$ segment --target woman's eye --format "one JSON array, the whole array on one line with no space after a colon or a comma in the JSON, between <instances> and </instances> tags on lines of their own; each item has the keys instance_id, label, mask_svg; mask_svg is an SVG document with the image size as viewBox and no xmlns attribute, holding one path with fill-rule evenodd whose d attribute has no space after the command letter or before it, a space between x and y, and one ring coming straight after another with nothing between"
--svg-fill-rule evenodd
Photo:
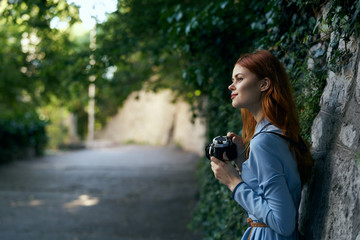
<instances>
[{"instance_id":1,"label":"woman's eye","mask_svg":"<svg viewBox=\"0 0 360 240\"><path fill-rule=\"evenodd\" d=\"M238 78L235 80L240 81L244 80L242 79L244 78Z\"/></svg>"}]
</instances>

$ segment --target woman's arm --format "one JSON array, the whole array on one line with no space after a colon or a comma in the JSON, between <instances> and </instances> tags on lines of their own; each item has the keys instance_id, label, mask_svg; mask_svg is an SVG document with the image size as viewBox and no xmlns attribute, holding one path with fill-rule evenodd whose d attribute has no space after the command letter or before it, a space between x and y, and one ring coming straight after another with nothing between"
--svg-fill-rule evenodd
<instances>
[{"instance_id":1,"label":"woman's arm","mask_svg":"<svg viewBox=\"0 0 360 240\"><path fill-rule=\"evenodd\" d=\"M286 147L279 149L279 145L274 136L269 136L265 134L254 139L251 145L251 150L248 162L249 171L257 178L259 187L260 187L264 194L260 195L245 183L239 185L233 193L233 198L248 212L266 224L272 229L278 233L285 236L290 236L295 229L296 223L296 214L297 210L290 193L284 173L283 165L280 159L281 155L278 151L289 151L286 144L280 144ZM285 161L293 161L293 159L285 159Z\"/></svg>"},{"instance_id":2,"label":"woman's arm","mask_svg":"<svg viewBox=\"0 0 360 240\"><path fill-rule=\"evenodd\" d=\"M215 177L216 178L222 183L225 185L232 191L236 188L238 184L242 182L242 180L239 174L233 166L228 162L224 162L212 156L211 159L211 167Z\"/></svg>"}]
</instances>

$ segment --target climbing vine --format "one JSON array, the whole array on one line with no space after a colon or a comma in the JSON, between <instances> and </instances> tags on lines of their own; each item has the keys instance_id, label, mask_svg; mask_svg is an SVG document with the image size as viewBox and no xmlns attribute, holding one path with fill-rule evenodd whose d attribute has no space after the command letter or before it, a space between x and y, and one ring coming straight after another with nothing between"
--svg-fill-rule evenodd
<instances>
[{"instance_id":1,"label":"climbing vine","mask_svg":"<svg viewBox=\"0 0 360 240\"><path fill-rule=\"evenodd\" d=\"M333 0L328 3L329 10L325 17L321 17L318 23L319 23L327 41L329 41L329 46L331 51L329 58L329 69L334 72L338 72L341 68L343 66L347 64L352 55L349 51L347 46L352 37L357 38L360 34L360 17L359 13L360 9L360 0L352 1L345 1ZM339 45L342 41L344 45L344 48L340 48Z\"/></svg>"}]
</instances>

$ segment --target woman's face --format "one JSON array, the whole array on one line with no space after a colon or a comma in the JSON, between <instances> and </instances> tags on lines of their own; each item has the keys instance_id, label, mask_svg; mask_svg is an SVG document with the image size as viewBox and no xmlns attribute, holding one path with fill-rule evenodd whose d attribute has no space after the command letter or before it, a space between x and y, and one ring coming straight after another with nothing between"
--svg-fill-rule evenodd
<instances>
[{"instance_id":1,"label":"woman's face","mask_svg":"<svg viewBox=\"0 0 360 240\"><path fill-rule=\"evenodd\" d=\"M231 92L232 106L237 109L242 108L246 108L250 110L258 110L258 108L261 108L261 88L260 86L261 82L257 76L253 73L248 70L248 69L236 64L233 70L232 77L232 84L228 88Z\"/></svg>"}]
</instances>

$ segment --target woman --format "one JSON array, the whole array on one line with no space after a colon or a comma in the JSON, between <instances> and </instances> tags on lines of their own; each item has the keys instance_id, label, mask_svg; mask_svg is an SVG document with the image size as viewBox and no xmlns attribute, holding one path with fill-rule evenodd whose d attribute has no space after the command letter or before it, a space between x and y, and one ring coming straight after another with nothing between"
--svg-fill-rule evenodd
<instances>
[{"instance_id":1,"label":"woman","mask_svg":"<svg viewBox=\"0 0 360 240\"><path fill-rule=\"evenodd\" d=\"M299 135L300 127L289 80L284 68L277 58L267 50L261 50L254 53L243 55L235 64L232 75L232 83L229 87L233 107L241 110L241 115L243 123L242 138L234 133L227 134L237 146L238 158L234 161L238 167L237 171L229 161L221 161L215 157L211 157L211 166L216 178L231 189L233 198L247 211L249 216L248 221L250 225L242 239L298 239L297 222L297 212L300 202L302 185L310 178L313 162L308 148Z\"/></svg>"}]
</instances>

